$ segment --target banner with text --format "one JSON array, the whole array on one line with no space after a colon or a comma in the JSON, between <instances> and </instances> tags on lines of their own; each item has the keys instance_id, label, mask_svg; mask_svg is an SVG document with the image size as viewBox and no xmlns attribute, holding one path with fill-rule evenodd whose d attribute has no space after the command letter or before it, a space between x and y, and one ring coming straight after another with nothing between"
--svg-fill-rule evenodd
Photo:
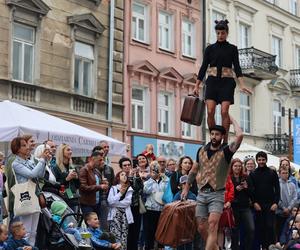
<instances>
[{"instance_id":1,"label":"banner with text","mask_svg":"<svg viewBox=\"0 0 300 250\"><path fill-rule=\"evenodd\" d=\"M300 118L294 118L293 121L294 124L293 129L293 136L294 152L293 150L294 156L294 161L296 164L300 164Z\"/></svg>"}]
</instances>

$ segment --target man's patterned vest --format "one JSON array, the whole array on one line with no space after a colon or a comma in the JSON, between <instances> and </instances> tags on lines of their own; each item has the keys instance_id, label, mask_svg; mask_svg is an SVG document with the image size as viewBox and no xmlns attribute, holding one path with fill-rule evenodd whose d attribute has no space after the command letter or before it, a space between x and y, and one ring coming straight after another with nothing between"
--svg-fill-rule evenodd
<instances>
[{"instance_id":1,"label":"man's patterned vest","mask_svg":"<svg viewBox=\"0 0 300 250\"><path fill-rule=\"evenodd\" d=\"M208 159L207 152L210 146L210 143L203 147L201 148L199 152L199 160L198 173L196 178L197 180L198 188L200 189L206 185L207 184L208 184L215 190L219 190L224 188L225 186L227 176L230 164L228 164L226 160L224 155L223 148L219 150L215 153L213 155L210 159Z\"/></svg>"}]
</instances>

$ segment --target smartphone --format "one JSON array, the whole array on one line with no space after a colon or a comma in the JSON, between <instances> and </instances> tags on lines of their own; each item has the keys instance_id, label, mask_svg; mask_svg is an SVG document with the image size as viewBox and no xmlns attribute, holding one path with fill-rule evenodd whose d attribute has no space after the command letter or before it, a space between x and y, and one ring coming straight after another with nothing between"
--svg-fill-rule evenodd
<instances>
[{"instance_id":1,"label":"smartphone","mask_svg":"<svg viewBox=\"0 0 300 250\"><path fill-rule=\"evenodd\" d=\"M133 159L132 161L133 167L134 168L138 167L138 160L137 159Z\"/></svg>"}]
</instances>

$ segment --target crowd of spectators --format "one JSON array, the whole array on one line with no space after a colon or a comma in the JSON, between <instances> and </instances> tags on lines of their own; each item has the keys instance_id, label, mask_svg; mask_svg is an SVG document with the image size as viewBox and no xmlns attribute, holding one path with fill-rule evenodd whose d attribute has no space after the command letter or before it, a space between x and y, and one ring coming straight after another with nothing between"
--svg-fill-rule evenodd
<instances>
[{"instance_id":1,"label":"crowd of spectators","mask_svg":"<svg viewBox=\"0 0 300 250\"><path fill-rule=\"evenodd\" d=\"M72 147L66 144L56 145L53 141L49 140L37 146L33 136L27 135L14 138L11 143L11 155L5 157L0 152L0 203L1 207L0 222L0 249L38 249L39 245L36 241L40 212L33 211L24 215L18 216L14 214L15 199L13 191L16 184L26 183L30 181L34 182L41 191L54 193L62 198L62 202L53 202L50 210L53 221L59 224L68 206L74 213L83 213L86 230L91 233L91 244L94 248L131 250L172 249L171 247L161 245L155 241L155 234L160 216L165 204L162 198L169 184L172 193L173 201L180 200L182 187L187 184L188 175L193 165L193 159L188 156L181 157L178 161L174 159L167 159L163 156L155 156L153 146L149 144L144 151L133 159L122 157L119 161L119 171L115 171L110 165L109 152L109 144L105 141L100 142L92 151L85 164L76 167L72 161ZM242 161L233 157L228 175L226 184L224 208L232 208L235 224L231 229L219 227L219 247L234 250L242 249L249 250L273 248L280 249L287 247L291 249L300 246L300 218L298 204L300 193L298 174L292 167L288 158L282 158L278 167L278 173L267 166L267 155L262 151L254 157L248 157ZM65 224L64 228L66 232L73 234L81 247L91 247L81 237L81 229L74 228L72 224ZM202 249L203 245L197 232L194 241L176 248L180 250ZM198 190L196 180L191 186L187 199L197 200ZM4 217L8 217L9 224L2 221ZM6 205L3 199L7 196ZM224 244L224 235L226 239Z\"/></svg>"}]
</instances>

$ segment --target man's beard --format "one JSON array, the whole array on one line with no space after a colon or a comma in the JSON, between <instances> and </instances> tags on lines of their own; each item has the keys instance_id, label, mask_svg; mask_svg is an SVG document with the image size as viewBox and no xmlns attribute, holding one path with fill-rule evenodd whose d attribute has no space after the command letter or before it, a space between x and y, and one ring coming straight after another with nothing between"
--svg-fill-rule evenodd
<instances>
[{"instance_id":1,"label":"man's beard","mask_svg":"<svg viewBox=\"0 0 300 250\"><path fill-rule=\"evenodd\" d=\"M211 139L211 145L216 148L216 147L220 146L220 145L222 141L223 140L216 141L218 140L213 139L212 141Z\"/></svg>"}]
</instances>

